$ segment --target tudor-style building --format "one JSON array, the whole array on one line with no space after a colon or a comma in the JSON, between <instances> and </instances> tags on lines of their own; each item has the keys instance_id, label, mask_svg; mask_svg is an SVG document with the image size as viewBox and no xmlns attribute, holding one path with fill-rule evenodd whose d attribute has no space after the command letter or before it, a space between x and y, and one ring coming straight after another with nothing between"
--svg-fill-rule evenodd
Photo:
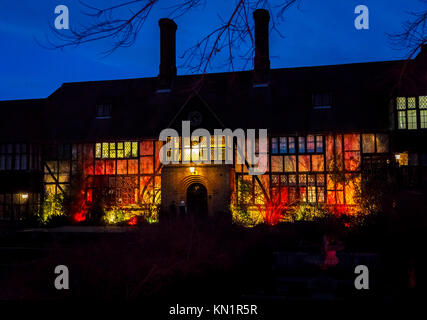
<instances>
[{"instance_id":1,"label":"tudor-style building","mask_svg":"<svg viewBox=\"0 0 427 320\"><path fill-rule=\"evenodd\" d=\"M354 205L354 190L363 176L374 170L385 170L401 188L425 188L427 157L427 46L423 47L415 59L407 60L296 68L270 69L268 42L269 13L259 9L255 13L255 47L254 70L214 74L177 76L175 57L175 40L176 24L170 19L160 19L161 39L160 75L155 78L66 83L44 100L0 101L0 221L16 221L31 217L52 195L75 192L74 212L76 220L83 220L91 206L101 198L104 206L120 206L148 211L159 205L166 209L184 199L190 209L210 214L229 210L230 199L241 181L253 181L255 194L259 188L270 194L279 192L285 202L323 203L333 205ZM212 133L215 128L268 129L269 146L264 155L268 160L268 172L258 177L249 175L245 164L181 164L161 165L158 153L163 143L158 140L160 130L174 127L179 133L183 120L190 120L192 129L206 128ZM176 142L176 152L186 160L202 158L201 145ZM331 177L337 169L348 179L347 183L339 183ZM223 152L228 148L236 148L221 142L211 146Z\"/></svg>"}]
</instances>

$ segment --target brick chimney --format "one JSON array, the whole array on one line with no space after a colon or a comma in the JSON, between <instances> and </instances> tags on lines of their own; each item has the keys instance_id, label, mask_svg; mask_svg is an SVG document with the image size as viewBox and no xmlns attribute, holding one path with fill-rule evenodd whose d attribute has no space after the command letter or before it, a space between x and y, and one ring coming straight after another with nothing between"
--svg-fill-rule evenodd
<instances>
[{"instance_id":1,"label":"brick chimney","mask_svg":"<svg viewBox=\"0 0 427 320\"><path fill-rule=\"evenodd\" d=\"M269 24L270 16L268 11L264 9L258 9L253 12L253 16L255 24L255 46L254 69L254 85L265 84L268 82L268 74L270 69L269 50Z\"/></svg>"},{"instance_id":2,"label":"brick chimney","mask_svg":"<svg viewBox=\"0 0 427 320\"><path fill-rule=\"evenodd\" d=\"M176 62L176 33L177 27L176 23L172 20L167 18L163 18L159 20L160 34L160 53L159 82L159 90L167 90L171 88L175 77L177 73Z\"/></svg>"}]
</instances>

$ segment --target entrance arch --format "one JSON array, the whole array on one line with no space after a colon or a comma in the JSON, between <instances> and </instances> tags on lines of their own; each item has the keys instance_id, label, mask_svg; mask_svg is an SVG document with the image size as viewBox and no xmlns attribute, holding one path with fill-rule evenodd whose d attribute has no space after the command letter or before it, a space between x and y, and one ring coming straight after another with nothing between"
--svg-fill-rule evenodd
<instances>
[{"instance_id":1,"label":"entrance arch","mask_svg":"<svg viewBox=\"0 0 427 320\"><path fill-rule=\"evenodd\" d=\"M193 215L197 217L206 217L208 213L208 205L207 200L208 200L206 187L200 183L192 183L187 189L186 193L187 197L187 206L188 214Z\"/></svg>"}]
</instances>

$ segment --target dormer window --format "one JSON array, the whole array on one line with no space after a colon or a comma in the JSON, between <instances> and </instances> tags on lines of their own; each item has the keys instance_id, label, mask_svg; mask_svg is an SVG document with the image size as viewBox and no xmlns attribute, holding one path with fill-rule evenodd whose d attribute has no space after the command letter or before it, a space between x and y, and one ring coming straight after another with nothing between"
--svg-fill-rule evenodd
<instances>
[{"instance_id":1,"label":"dormer window","mask_svg":"<svg viewBox=\"0 0 427 320\"><path fill-rule=\"evenodd\" d=\"M99 119L110 119L111 117L112 105L107 103L105 104L100 104L96 105L96 118Z\"/></svg>"},{"instance_id":2,"label":"dormer window","mask_svg":"<svg viewBox=\"0 0 427 320\"><path fill-rule=\"evenodd\" d=\"M332 105L331 101L331 97L330 93L315 93L312 98L313 106L314 109L316 110L331 109Z\"/></svg>"}]
</instances>

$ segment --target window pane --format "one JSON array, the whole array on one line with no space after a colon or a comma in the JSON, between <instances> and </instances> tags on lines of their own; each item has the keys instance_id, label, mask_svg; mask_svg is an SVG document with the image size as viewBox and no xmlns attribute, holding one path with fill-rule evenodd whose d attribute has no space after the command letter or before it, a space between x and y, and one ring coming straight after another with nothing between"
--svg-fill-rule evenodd
<instances>
[{"instance_id":1,"label":"window pane","mask_svg":"<svg viewBox=\"0 0 427 320\"><path fill-rule=\"evenodd\" d=\"M408 109L415 109L416 107L416 101L415 97L408 97Z\"/></svg>"},{"instance_id":2,"label":"window pane","mask_svg":"<svg viewBox=\"0 0 427 320\"><path fill-rule=\"evenodd\" d=\"M285 137L281 137L280 140L280 153L287 153L287 138Z\"/></svg>"},{"instance_id":3,"label":"window pane","mask_svg":"<svg viewBox=\"0 0 427 320\"><path fill-rule=\"evenodd\" d=\"M288 180L286 175L281 175L280 178L280 183L282 186L286 186L288 184Z\"/></svg>"},{"instance_id":4,"label":"window pane","mask_svg":"<svg viewBox=\"0 0 427 320\"><path fill-rule=\"evenodd\" d=\"M408 129L413 130L413 129L417 129L417 117L416 110L408 110Z\"/></svg>"},{"instance_id":5,"label":"window pane","mask_svg":"<svg viewBox=\"0 0 427 320\"><path fill-rule=\"evenodd\" d=\"M314 137L313 135L309 135L308 137L307 135L307 152L314 152L315 146L315 142Z\"/></svg>"},{"instance_id":6,"label":"window pane","mask_svg":"<svg viewBox=\"0 0 427 320\"><path fill-rule=\"evenodd\" d=\"M6 170L11 170L12 168L12 155L7 155L6 158Z\"/></svg>"},{"instance_id":7,"label":"window pane","mask_svg":"<svg viewBox=\"0 0 427 320\"><path fill-rule=\"evenodd\" d=\"M272 172L283 172L283 157L281 156L272 156L271 159L271 168Z\"/></svg>"},{"instance_id":8,"label":"window pane","mask_svg":"<svg viewBox=\"0 0 427 320\"><path fill-rule=\"evenodd\" d=\"M96 143L95 154L96 158L101 158L101 143Z\"/></svg>"},{"instance_id":9,"label":"window pane","mask_svg":"<svg viewBox=\"0 0 427 320\"><path fill-rule=\"evenodd\" d=\"M103 143L102 146L102 157L104 158L108 158L109 154L109 143Z\"/></svg>"},{"instance_id":10,"label":"window pane","mask_svg":"<svg viewBox=\"0 0 427 320\"><path fill-rule=\"evenodd\" d=\"M112 158L116 158L116 145L115 143L111 143L109 144L110 152L109 157Z\"/></svg>"},{"instance_id":11,"label":"window pane","mask_svg":"<svg viewBox=\"0 0 427 320\"><path fill-rule=\"evenodd\" d=\"M117 145L117 158L123 158L124 156L124 146L123 142L118 142Z\"/></svg>"},{"instance_id":12,"label":"window pane","mask_svg":"<svg viewBox=\"0 0 427 320\"><path fill-rule=\"evenodd\" d=\"M323 136L316 136L316 152L318 152L322 153L323 151Z\"/></svg>"},{"instance_id":13,"label":"window pane","mask_svg":"<svg viewBox=\"0 0 427 320\"><path fill-rule=\"evenodd\" d=\"M0 170L5 170L6 158L6 156L4 155L0 155Z\"/></svg>"},{"instance_id":14,"label":"window pane","mask_svg":"<svg viewBox=\"0 0 427 320\"><path fill-rule=\"evenodd\" d=\"M406 109L406 98L404 97L398 97L397 100L397 109L402 110Z\"/></svg>"},{"instance_id":15,"label":"window pane","mask_svg":"<svg viewBox=\"0 0 427 320\"><path fill-rule=\"evenodd\" d=\"M21 158L21 170L27 170L27 157L26 155L22 155Z\"/></svg>"},{"instance_id":16,"label":"window pane","mask_svg":"<svg viewBox=\"0 0 427 320\"><path fill-rule=\"evenodd\" d=\"M419 99L419 108L422 109L427 109L427 96L420 96Z\"/></svg>"},{"instance_id":17,"label":"window pane","mask_svg":"<svg viewBox=\"0 0 427 320\"><path fill-rule=\"evenodd\" d=\"M427 127L427 110L420 110L420 124L422 129L426 129Z\"/></svg>"},{"instance_id":18,"label":"window pane","mask_svg":"<svg viewBox=\"0 0 427 320\"><path fill-rule=\"evenodd\" d=\"M362 137L362 144L363 152L366 153L374 153L375 151L375 138L374 134L363 134Z\"/></svg>"},{"instance_id":19,"label":"window pane","mask_svg":"<svg viewBox=\"0 0 427 320\"><path fill-rule=\"evenodd\" d=\"M312 186L308 187L308 202L313 203L317 202L316 201L316 187Z\"/></svg>"},{"instance_id":20,"label":"window pane","mask_svg":"<svg viewBox=\"0 0 427 320\"><path fill-rule=\"evenodd\" d=\"M20 170L20 156L21 155L17 154L15 156L15 161L14 165L16 170Z\"/></svg>"},{"instance_id":21,"label":"window pane","mask_svg":"<svg viewBox=\"0 0 427 320\"><path fill-rule=\"evenodd\" d=\"M360 135L358 134L345 134L344 137L344 149L347 151L353 151L360 150Z\"/></svg>"},{"instance_id":22,"label":"window pane","mask_svg":"<svg viewBox=\"0 0 427 320\"><path fill-rule=\"evenodd\" d=\"M317 202L321 203L325 201L324 192L324 188L322 187L318 187L317 190Z\"/></svg>"},{"instance_id":23,"label":"window pane","mask_svg":"<svg viewBox=\"0 0 427 320\"><path fill-rule=\"evenodd\" d=\"M406 112L404 111L399 111L398 114L398 128L401 129L406 129Z\"/></svg>"},{"instance_id":24,"label":"window pane","mask_svg":"<svg viewBox=\"0 0 427 320\"><path fill-rule=\"evenodd\" d=\"M285 156L285 171L288 172L295 172L296 170L296 156Z\"/></svg>"},{"instance_id":25,"label":"window pane","mask_svg":"<svg viewBox=\"0 0 427 320\"><path fill-rule=\"evenodd\" d=\"M324 160L323 155L313 155L312 158L312 171L324 171Z\"/></svg>"},{"instance_id":26,"label":"window pane","mask_svg":"<svg viewBox=\"0 0 427 320\"><path fill-rule=\"evenodd\" d=\"M299 144L298 142L299 153L305 153L305 137L299 137L298 140Z\"/></svg>"},{"instance_id":27,"label":"window pane","mask_svg":"<svg viewBox=\"0 0 427 320\"><path fill-rule=\"evenodd\" d=\"M272 144L272 152L273 154L278 153L278 143L277 138L272 138L271 142Z\"/></svg>"},{"instance_id":28,"label":"window pane","mask_svg":"<svg viewBox=\"0 0 427 320\"><path fill-rule=\"evenodd\" d=\"M298 156L298 168L299 172L306 172L310 171L310 156L308 155L302 155Z\"/></svg>"},{"instance_id":29,"label":"window pane","mask_svg":"<svg viewBox=\"0 0 427 320\"><path fill-rule=\"evenodd\" d=\"M376 136L377 152L380 153L385 153L389 151L389 138L387 134L377 134Z\"/></svg>"},{"instance_id":30,"label":"window pane","mask_svg":"<svg viewBox=\"0 0 427 320\"><path fill-rule=\"evenodd\" d=\"M295 138L293 137L289 137L288 139L288 143L289 153L295 153Z\"/></svg>"},{"instance_id":31,"label":"window pane","mask_svg":"<svg viewBox=\"0 0 427 320\"><path fill-rule=\"evenodd\" d=\"M132 142L132 157L137 157L138 155L138 142Z\"/></svg>"},{"instance_id":32,"label":"window pane","mask_svg":"<svg viewBox=\"0 0 427 320\"><path fill-rule=\"evenodd\" d=\"M125 158L129 158L131 155L131 143L129 142L125 142L124 145L124 154Z\"/></svg>"}]
</instances>

